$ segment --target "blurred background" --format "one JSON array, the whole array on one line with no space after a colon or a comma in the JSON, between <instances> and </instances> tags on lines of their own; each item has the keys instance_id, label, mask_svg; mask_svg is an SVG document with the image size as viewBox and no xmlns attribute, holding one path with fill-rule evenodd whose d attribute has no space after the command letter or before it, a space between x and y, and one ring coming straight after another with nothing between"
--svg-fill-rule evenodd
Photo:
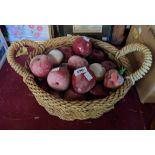
<instances>
[{"instance_id":1,"label":"blurred background","mask_svg":"<svg viewBox=\"0 0 155 155\"><path fill-rule=\"evenodd\" d=\"M0 28L5 38L8 43L18 40L25 39L35 40L38 41L42 41L56 37L71 35L84 35L98 39L111 43L115 45L123 45L125 42L131 27L130 25L2 25Z\"/></svg>"}]
</instances>

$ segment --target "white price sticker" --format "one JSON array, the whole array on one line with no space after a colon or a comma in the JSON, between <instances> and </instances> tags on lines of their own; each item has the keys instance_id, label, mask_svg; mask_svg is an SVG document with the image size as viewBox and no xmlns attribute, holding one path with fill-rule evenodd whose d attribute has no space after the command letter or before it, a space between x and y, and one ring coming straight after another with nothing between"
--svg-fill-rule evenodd
<instances>
[{"instance_id":1,"label":"white price sticker","mask_svg":"<svg viewBox=\"0 0 155 155\"><path fill-rule=\"evenodd\" d=\"M84 75L87 79L89 82L92 78L93 80L93 78L89 72L87 71Z\"/></svg>"},{"instance_id":2,"label":"white price sticker","mask_svg":"<svg viewBox=\"0 0 155 155\"><path fill-rule=\"evenodd\" d=\"M86 73L87 71L86 67L82 67L77 69L74 71L75 76L77 76L83 73Z\"/></svg>"}]
</instances>

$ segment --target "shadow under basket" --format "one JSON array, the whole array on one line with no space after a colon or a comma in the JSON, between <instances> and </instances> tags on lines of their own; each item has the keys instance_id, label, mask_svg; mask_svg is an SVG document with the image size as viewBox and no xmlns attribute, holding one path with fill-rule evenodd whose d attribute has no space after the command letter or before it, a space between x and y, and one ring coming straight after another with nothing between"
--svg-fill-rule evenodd
<instances>
[{"instance_id":1,"label":"shadow under basket","mask_svg":"<svg viewBox=\"0 0 155 155\"><path fill-rule=\"evenodd\" d=\"M91 38L90 39L94 46L98 47L108 54L109 58L115 61L119 65L124 66L127 70L124 84L114 92L111 92L110 95L102 99L98 99L86 101L85 100L81 101L67 101L60 98L57 98L53 95L45 91L38 86L36 82L32 73L26 67L30 61L33 57L39 54L47 54L47 51L64 46L71 46L73 42L78 36L70 36L68 37L60 37L50 40L43 42L39 42L39 43L28 40L19 41L12 43L8 50L7 59L12 68L21 76L23 77L23 80L36 99L39 104L46 109L47 112L51 115L59 117L61 119L70 121L77 120L94 119L99 117L103 115L103 113L107 112L113 109L115 104L124 97L131 87L138 80L144 77L149 70L151 66L152 62L152 56L151 52L147 47L142 44L130 44L124 47L120 50L113 46L108 43L98 40ZM125 55L132 52L141 52L144 56L144 60L141 66L138 70L133 73L130 72L131 65ZM31 47L34 49L29 56L25 66L22 65L16 62L15 57L17 50L23 46L27 47Z\"/></svg>"}]
</instances>

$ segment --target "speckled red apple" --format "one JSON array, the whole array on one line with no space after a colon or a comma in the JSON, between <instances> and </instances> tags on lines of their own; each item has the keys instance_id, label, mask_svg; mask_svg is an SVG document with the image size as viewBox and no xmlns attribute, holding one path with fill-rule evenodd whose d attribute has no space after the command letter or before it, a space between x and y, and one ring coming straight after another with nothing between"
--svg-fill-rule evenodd
<instances>
[{"instance_id":1,"label":"speckled red apple","mask_svg":"<svg viewBox=\"0 0 155 155\"><path fill-rule=\"evenodd\" d=\"M91 61L100 63L104 61L105 60L106 60L107 55L102 51L98 49L93 49L91 54L90 57Z\"/></svg>"},{"instance_id":2,"label":"speckled red apple","mask_svg":"<svg viewBox=\"0 0 155 155\"><path fill-rule=\"evenodd\" d=\"M67 89L68 89L70 82L70 74L67 68L65 67L57 67L53 69L49 72L47 79L47 81L50 87L56 90L63 91Z\"/></svg>"},{"instance_id":3,"label":"speckled red apple","mask_svg":"<svg viewBox=\"0 0 155 155\"><path fill-rule=\"evenodd\" d=\"M38 55L34 57L31 61L29 66L32 73L36 76L40 78L44 78L46 77L53 66L52 60L46 55Z\"/></svg>"},{"instance_id":4,"label":"speckled red apple","mask_svg":"<svg viewBox=\"0 0 155 155\"><path fill-rule=\"evenodd\" d=\"M104 84L105 87L108 88L114 89L119 87L124 83L124 79L122 75L120 75L118 71L116 69L112 69L110 70L105 73Z\"/></svg>"},{"instance_id":5,"label":"speckled red apple","mask_svg":"<svg viewBox=\"0 0 155 155\"><path fill-rule=\"evenodd\" d=\"M109 60L105 61L104 61L101 63L102 65L106 70L107 71L111 69L116 69L117 67L117 65L113 62Z\"/></svg>"},{"instance_id":6,"label":"speckled red apple","mask_svg":"<svg viewBox=\"0 0 155 155\"><path fill-rule=\"evenodd\" d=\"M93 72L87 67L83 67L76 69L73 74L72 77L72 84L74 91L76 91L78 93L83 94L88 92L89 91L95 86L96 82L96 78Z\"/></svg>"},{"instance_id":7,"label":"speckled red apple","mask_svg":"<svg viewBox=\"0 0 155 155\"><path fill-rule=\"evenodd\" d=\"M76 69L81 67L88 66L88 61L86 59L76 55L74 55L70 57L68 61L68 66L72 69Z\"/></svg>"},{"instance_id":8,"label":"speckled red apple","mask_svg":"<svg viewBox=\"0 0 155 155\"><path fill-rule=\"evenodd\" d=\"M74 56L74 54L71 47L63 46L65 47L60 47L59 49L63 54L64 55L63 62L68 62L68 60L73 54Z\"/></svg>"},{"instance_id":9,"label":"speckled red apple","mask_svg":"<svg viewBox=\"0 0 155 155\"><path fill-rule=\"evenodd\" d=\"M98 63L94 63L89 66L89 67L91 71L95 74L97 81L99 81L103 80L103 78L105 73L105 69L106 68L102 67L102 65Z\"/></svg>"},{"instance_id":10,"label":"speckled red apple","mask_svg":"<svg viewBox=\"0 0 155 155\"><path fill-rule=\"evenodd\" d=\"M76 39L75 40L72 45L73 50L75 54L85 57L89 56L91 54L92 50L92 44L89 38L84 36L83 37L79 37Z\"/></svg>"},{"instance_id":11,"label":"speckled red apple","mask_svg":"<svg viewBox=\"0 0 155 155\"><path fill-rule=\"evenodd\" d=\"M54 66L58 66L62 61L64 56L63 55L63 54L60 50L56 49L54 49L50 51L48 55L51 56L54 62Z\"/></svg>"}]
</instances>

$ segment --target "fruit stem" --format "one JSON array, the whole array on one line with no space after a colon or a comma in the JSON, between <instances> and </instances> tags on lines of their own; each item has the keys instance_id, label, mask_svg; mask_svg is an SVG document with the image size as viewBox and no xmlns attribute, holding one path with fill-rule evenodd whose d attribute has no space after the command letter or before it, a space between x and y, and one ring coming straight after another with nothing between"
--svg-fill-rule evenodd
<instances>
[{"instance_id":1,"label":"fruit stem","mask_svg":"<svg viewBox=\"0 0 155 155\"><path fill-rule=\"evenodd\" d=\"M118 71L120 75L124 76L126 70L127 69L122 66L119 70L120 71Z\"/></svg>"}]
</instances>

